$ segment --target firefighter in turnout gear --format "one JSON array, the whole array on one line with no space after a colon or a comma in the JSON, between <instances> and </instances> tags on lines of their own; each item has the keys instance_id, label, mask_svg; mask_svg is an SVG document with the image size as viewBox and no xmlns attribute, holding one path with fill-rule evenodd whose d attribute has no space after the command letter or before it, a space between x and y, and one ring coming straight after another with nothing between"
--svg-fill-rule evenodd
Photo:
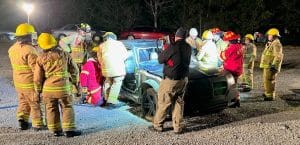
<instances>
[{"instance_id":1,"label":"firefighter in turnout gear","mask_svg":"<svg viewBox=\"0 0 300 145\"><path fill-rule=\"evenodd\" d=\"M37 55L37 51L35 47L33 47L32 43L32 39L36 38L36 33L34 27L29 24L25 23L21 24L17 27L15 35L16 35L17 42L11 46L8 52L10 60L13 70L13 77L14 85L18 95L18 100L17 119L19 123L20 130L25 130L29 128L29 117L31 116L33 128L39 130L44 126L42 118L41 109L39 104L40 100L39 95L34 92L33 74L36 62Z\"/></svg>"},{"instance_id":2,"label":"firefighter in turnout gear","mask_svg":"<svg viewBox=\"0 0 300 145\"><path fill-rule=\"evenodd\" d=\"M253 43L254 41L254 37L252 34L249 34L245 35L245 43L243 44L244 54L243 69L243 73L241 77L241 83L239 87L240 90L245 92L250 91L253 89L253 74L254 64L256 57L256 53L257 49L255 44Z\"/></svg>"},{"instance_id":3,"label":"firefighter in turnout gear","mask_svg":"<svg viewBox=\"0 0 300 145\"><path fill-rule=\"evenodd\" d=\"M83 63L84 63L87 49L86 46L86 42L90 42L91 40L91 26L85 23L81 23L80 27L78 29L78 33L77 33L61 39L59 43L60 47L65 51L70 53L73 60L78 66L78 67L80 70Z\"/></svg>"},{"instance_id":4,"label":"firefighter in turnout gear","mask_svg":"<svg viewBox=\"0 0 300 145\"><path fill-rule=\"evenodd\" d=\"M62 49L67 52L69 52L74 62L77 64L79 71L81 71L81 68L84 62L86 61L87 57L87 52L88 46L91 42L92 41L91 32L91 26L86 23L81 23L79 27L78 25L78 33L71 35L60 40L59 44ZM72 88L72 92L76 97L80 96L80 92L79 84L74 84L74 85Z\"/></svg>"},{"instance_id":5,"label":"firefighter in turnout gear","mask_svg":"<svg viewBox=\"0 0 300 145\"><path fill-rule=\"evenodd\" d=\"M53 132L54 136L61 136L64 131L66 137L71 137L80 135L82 133L80 131L76 131L75 122L75 117L73 108L72 103L71 88L71 84L75 84L78 83L79 75L79 71L76 64L72 60L72 59L68 53L63 51L57 47L57 43L54 37L50 34L46 33L42 33L38 39L38 43L40 47L44 51L37 57L36 65L34 75L34 79L35 89L37 93L42 93L43 99L46 106L47 118L47 124L49 131ZM61 109L62 120L62 124L60 118L60 111Z\"/></svg>"},{"instance_id":6,"label":"firefighter in turnout gear","mask_svg":"<svg viewBox=\"0 0 300 145\"><path fill-rule=\"evenodd\" d=\"M281 42L280 44L279 36L280 38L279 30L275 28L272 28L267 31L268 41L262 54L261 59L260 66L263 70L264 93L263 95L265 101L271 101L275 99L275 87L276 77L277 75L280 71L283 58L283 48Z\"/></svg>"}]
</instances>

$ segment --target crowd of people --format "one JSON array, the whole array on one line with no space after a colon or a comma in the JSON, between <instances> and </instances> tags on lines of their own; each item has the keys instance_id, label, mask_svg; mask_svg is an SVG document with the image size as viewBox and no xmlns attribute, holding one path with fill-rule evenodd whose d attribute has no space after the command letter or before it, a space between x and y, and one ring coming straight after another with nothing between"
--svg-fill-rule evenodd
<instances>
[{"instance_id":1,"label":"crowd of people","mask_svg":"<svg viewBox=\"0 0 300 145\"><path fill-rule=\"evenodd\" d=\"M26 130L30 128L29 119L31 117L33 130L37 131L45 129L47 124L48 130L52 132L54 136L62 136L71 137L80 135L82 131L76 130L75 118L73 106L73 102L74 96L81 97L80 102L105 107L114 107L122 105L118 98L121 88L123 80L126 74L125 63L127 56L127 50L122 42L118 41L116 35L112 32L106 32L101 43L100 37L91 37L91 27L85 23L81 23L78 27L78 33L73 34L62 39L58 42L50 33L41 33L38 37L34 27L29 24L25 23L19 25L16 29L15 35L17 40L10 48L8 52L13 70L13 77L14 85L18 94L18 102L17 119L21 130ZM197 62L198 70L204 73L229 73L233 75L237 84L239 78L241 78L240 88L245 91L250 91L253 86L253 70L256 57L256 47L253 42L253 35L249 34L245 35L245 42L241 42L239 35L231 31L223 32L219 28L215 28L204 31L202 39L198 37L198 32L196 28L191 28L189 32L184 28L180 28L176 31L174 43L164 47L158 58L159 63L164 64L163 72L164 76L158 91L157 109L154 118L153 125L149 129L160 132L163 131L163 124L165 120L168 108L172 105L174 106L172 115L174 132L178 134L182 133L184 128L183 123L183 110L185 89L188 82L189 67L191 62ZM274 100L275 96L275 78L280 69L283 56L282 51L282 46L279 40L280 35L278 29L272 28L267 33L269 40L263 53L260 66L263 70L265 91L263 95L267 101ZM240 107L239 91L236 88L235 98L229 106L232 107ZM46 122L43 121L43 110L40 104L42 101L45 106ZM37 46L35 41L34 41L37 37Z\"/></svg>"}]
</instances>

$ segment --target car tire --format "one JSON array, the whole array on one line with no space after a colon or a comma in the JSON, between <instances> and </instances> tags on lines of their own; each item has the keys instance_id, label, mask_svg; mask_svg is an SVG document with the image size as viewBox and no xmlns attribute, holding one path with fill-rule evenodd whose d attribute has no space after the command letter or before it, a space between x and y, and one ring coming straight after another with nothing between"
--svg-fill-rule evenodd
<instances>
[{"instance_id":1,"label":"car tire","mask_svg":"<svg viewBox=\"0 0 300 145\"><path fill-rule=\"evenodd\" d=\"M135 39L133 35L128 35L127 38L129 40L134 40Z\"/></svg>"},{"instance_id":2,"label":"car tire","mask_svg":"<svg viewBox=\"0 0 300 145\"><path fill-rule=\"evenodd\" d=\"M149 86L145 87L142 91L142 100L141 104L142 110L142 117L146 119L147 120L152 121L154 117L156 110L157 94L157 93L152 87Z\"/></svg>"},{"instance_id":3,"label":"car tire","mask_svg":"<svg viewBox=\"0 0 300 145\"><path fill-rule=\"evenodd\" d=\"M65 37L67 36L65 34L61 34L58 36L58 40L60 40Z\"/></svg>"}]
</instances>

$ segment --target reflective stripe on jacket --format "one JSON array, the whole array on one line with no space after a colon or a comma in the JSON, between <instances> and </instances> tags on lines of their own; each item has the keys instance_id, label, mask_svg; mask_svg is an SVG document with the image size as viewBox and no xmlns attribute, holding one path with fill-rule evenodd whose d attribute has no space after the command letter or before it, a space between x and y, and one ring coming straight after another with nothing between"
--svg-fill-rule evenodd
<instances>
[{"instance_id":1,"label":"reflective stripe on jacket","mask_svg":"<svg viewBox=\"0 0 300 145\"><path fill-rule=\"evenodd\" d=\"M21 44L20 42L16 42L16 43L12 45L8 51L10 60L12 66L13 72L13 77L14 83L16 90L21 91L29 91L34 89L33 78L33 73L36 62L37 54L36 48L30 45L26 44Z\"/></svg>"},{"instance_id":2,"label":"reflective stripe on jacket","mask_svg":"<svg viewBox=\"0 0 300 145\"><path fill-rule=\"evenodd\" d=\"M283 49L282 44L281 44L279 39L277 39L275 40L267 43L265 48L263 52L261 57L260 68L271 68L269 67L274 66L278 71L278 72L280 71L283 58Z\"/></svg>"},{"instance_id":3,"label":"reflective stripe on jacket","mask_svg":"<svg viewBox=\"0 0 300 145\"><path fill-rule=\"evenodd\" d=\"M36 89L36 91L45 93L64 94L69 94L71 91L71 83L76 84L78 81L78 70L77 66L72 60L72 59L69 54L57 48L56 48L51 49L51 50L43 52L37 59L37 64L35 70L34 77L34 81Z\"/></svg>"}]
</instances>

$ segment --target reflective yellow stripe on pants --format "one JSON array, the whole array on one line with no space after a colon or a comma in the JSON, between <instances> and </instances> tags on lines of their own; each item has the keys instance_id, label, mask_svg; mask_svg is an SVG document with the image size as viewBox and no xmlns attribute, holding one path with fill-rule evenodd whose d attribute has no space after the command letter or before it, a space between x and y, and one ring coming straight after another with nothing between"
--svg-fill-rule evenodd
<instances>
[{"instance_id":1,"label":"reflective yellow stripe on pants","mask_svg":"<svg viewBox=\"0 0 300 145\"><path fill-rule=\"evenodd\" d=\"M53 131L57 131L61 129L61 125L59 121L58 123L53 124L49 124L49 122L47 125L49 130Z\"/></svg>"},{"instance_id":2,"label":"reflective yellow stripe on pants","mask_svg":"<svg viewBox=\"0 0 300 145\"><path fill-rule=\"evenodd\" d=\"M27 65L22 65L12 64L13 71L14 70L18 71L25 70L31 70L31 68Z\"/></svg>"},{"instance_id":3,"label":"reflective yellow stripe on pants","mask_svg":"<svg viewBox=\"0 0 300 145\"><path fill-rule=\"evenodd\" d=\"M19 83L14 81L14 83L15 87L23 89L34 89L34 84L32 83Z\"/></svg>"},{"instance_id":4,"label":"reflective yellow stripe on pants","mask_svg":"<svg viewBox=\"0 0 300 145\"><path fill-rule=\"evenodd\" d=\"M67 85L62 87L57 87L45 86L43 87L43 91L48 92L56 92L67 91L71 91L71 85Z\"/></svg>"},{"instance_id":5,"label":"reflective yellow stripe on pants","mask_svg":"<svg viewBox=\"0 0 300 145\"><path fill-rule=\"evenodd\" d=\"M18 114L17 112L17 120L23 120L27 122L29 121L29 114L24 114L23 112L19 112Z\"/></svg>"}]
</instances>

